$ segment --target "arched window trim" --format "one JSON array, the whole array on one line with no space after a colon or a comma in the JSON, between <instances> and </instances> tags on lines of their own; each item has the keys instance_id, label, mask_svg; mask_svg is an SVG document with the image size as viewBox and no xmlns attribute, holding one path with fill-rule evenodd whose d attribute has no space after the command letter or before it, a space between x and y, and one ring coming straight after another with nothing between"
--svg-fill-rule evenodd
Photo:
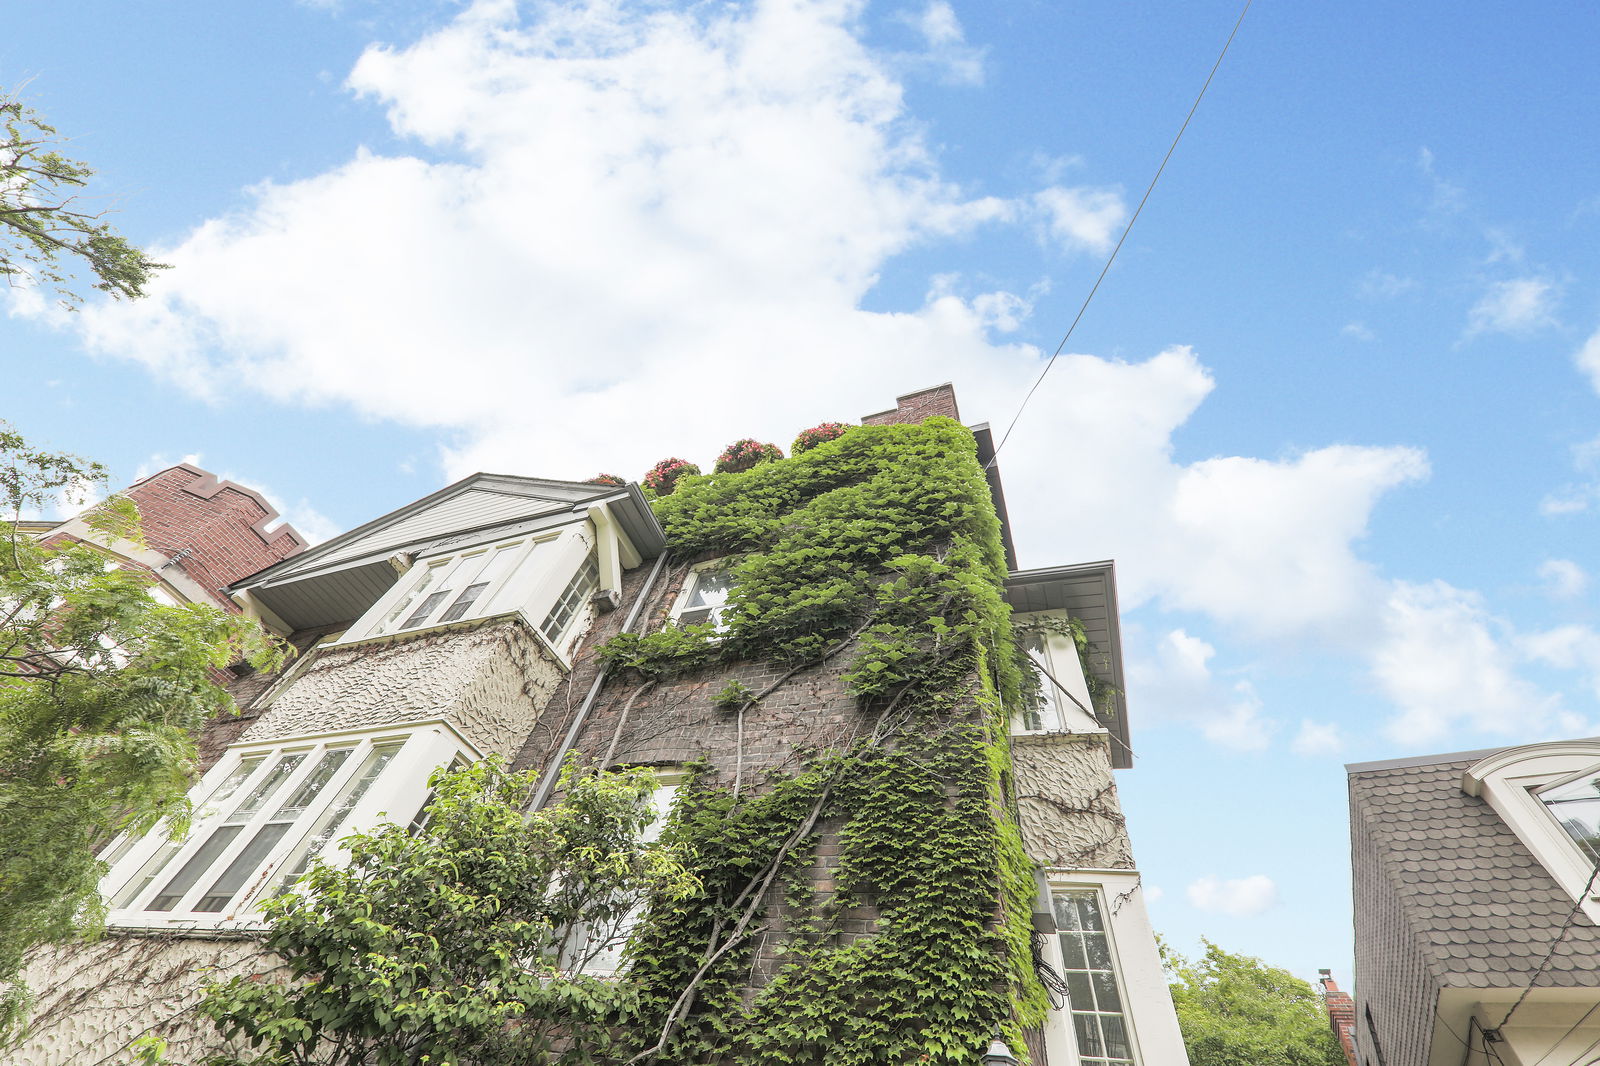
<instances>
[{"instance_id":1,"label":"arched window trim","mask_svg":"<svg viewBox=\"0 0 1600 1066\"><path fill-rule=\"evenodd\" d=\"M1588 771L1600 771L1600 739L1552 742L1521 746L1496 752L1474 764L1463 775L1462 787L1466 794L1483 798L1523 842L1568 895L1578 903L1591 920L1600 925L1600 889L1584 894L1595 868L1595 861L1574 841L1540 797L1540 792Z\"/></svg>"}]
</instances>

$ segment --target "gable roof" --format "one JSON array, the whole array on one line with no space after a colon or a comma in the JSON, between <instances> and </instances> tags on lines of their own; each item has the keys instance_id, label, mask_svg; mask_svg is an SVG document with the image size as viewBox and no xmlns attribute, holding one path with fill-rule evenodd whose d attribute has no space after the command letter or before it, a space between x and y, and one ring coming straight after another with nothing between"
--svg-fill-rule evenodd
<instances>
[{"instance_id":1,"label":"gable roof","mask_svg":"<svg viewBox=\"0 0 1600 1066\"><path fill-rule=\"evenodd\" d=\"M1355 847L1355 929L1357 946L1375 954L1368 964L1382 967L1394 936L1405 936L1419 952L1439 987L1514 988L1529 984L1574 904L1570 897L1486 800L1463 792L1462 775L1486 753L1472 751L1418 761L1356 765L1350 768L1351 831ZM1593 987L1600 968L1600 930L1580 911L1540 977L1541 986ZM1381 896L1398 905L1405 929L1383 928Z\"/></svg>"},{"instance_id":2,"label":"gable roof","mask_svg":"<svg viewBox=\"0 0 1600 1066\"><path fill-rule=\"evenodd\" d=\"M478 540L562 525L579 519L593 505L606 504L639 555L652 558L664 548L664 537L637 485L616 486L484 473L475 474L232 584L228 592L248 591L295 629L347 621L359 615L399 578L388 560L398 552L424 556L448 545L468 545Z\"/></svg>"}]
</instances>

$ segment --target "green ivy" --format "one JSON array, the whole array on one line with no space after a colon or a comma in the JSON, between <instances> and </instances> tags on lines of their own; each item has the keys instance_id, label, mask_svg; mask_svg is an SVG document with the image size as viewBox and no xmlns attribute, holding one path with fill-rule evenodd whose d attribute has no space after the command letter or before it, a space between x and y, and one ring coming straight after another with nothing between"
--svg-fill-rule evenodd
<instances>
[{"instance_id":1,"label":"green ivy","mask_svg":"<svg viewBox=\"0 0 1600 1066\"><path fill-rule=\"evenodd\" d=\"M1011 769L1004 707L1017 707L1028 683L1001 592L1006 571L999 526L971 433L950 419L933 418L920 425L857 427L800 454L739 473L684 477L653 505L676 552L730 556L734 584L719 634L703 626L616 637L601 650L610 667L653 679L696 674L726 662L758 659L797 667L848 649L842 674L874 731L843 750L814 753L803 773L769 778L737 795L702 770L684 790L662 838L680 847L699 890L653 907L629 948L637 1008L623 1020L642 1058L667 1063L963 1064L975 1063L996 1027L1021 1054L1021 1027L1041 1024L1049 1007L1031 958L1032 869L1006 796ZM815 892L811 868L823 827L840 843L835 892ZM775 973L752 994L757 945L782 945ZM724 690L717 700L736 706L751 695ZM878 916L869 936L859 926L868 913ZM746 928L756 911L764 937Z\"/></svg>"}]
</instances>

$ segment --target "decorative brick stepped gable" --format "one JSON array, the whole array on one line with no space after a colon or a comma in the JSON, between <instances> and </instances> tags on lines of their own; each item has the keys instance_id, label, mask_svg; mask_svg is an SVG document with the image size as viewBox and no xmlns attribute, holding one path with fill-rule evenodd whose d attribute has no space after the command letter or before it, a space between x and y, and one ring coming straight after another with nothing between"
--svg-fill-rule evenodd
<instances>
[{"instance_id":1,"label":"decorative brick stepped gable","mask_svg":"<svg viewBox=\"0 0 1600 1066\"><path fill-rule=\"evenodd\" d=\"M191 553L174 564L207 590L216 590L308 548L310 542L286 522L269 529L281 516L259 493L189 464L180 464L140 480L126 491L139 508L145 538L152 549L171 558L185 551ZM218 604L237 611L236 606L218 590L213 592Z\"/></svg>"}]
</instances>

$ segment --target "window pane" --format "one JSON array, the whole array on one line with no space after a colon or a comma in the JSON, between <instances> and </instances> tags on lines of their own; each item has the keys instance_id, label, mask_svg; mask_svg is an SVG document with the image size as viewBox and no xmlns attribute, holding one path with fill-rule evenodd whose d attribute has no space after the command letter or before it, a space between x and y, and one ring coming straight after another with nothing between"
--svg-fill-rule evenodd
<instances>
[{"instance_id":1,"label":"window pane","mask_svg":"<svg viewBox=\"0 0 1600 1066\"><path fill-rule=\"evenodd\" d=\"M401 629L409 629L421 625L425 620L449 594L449 590L441 590L428 595L414 613L402 623Z\"/></svg>"},{"instance_id":2,"label":"window pane","mask_svg":"<svg viewBox=\"0 0 1600 1066\"><path fill-rule=\"evenodd\" d=\"M1071 997L1070 1007L1085 1066L1131 1066L1133 1060L1109 938L1099 893L1094 889L1061 890L1052 895L1064 954L1063 971Z\"/></svg>"},{"instance_id":3,"label":"window pane","mask_svg":"<svg viewBox=\"0 0 1600 1066\"><path fill-rule=\"evenodd\" d=\"M256 755L244 758L229 776L196 814L196 821L213 817L221 811L226 803L265 760L265 756Z\"/></svg>"},{"instance_id":4,"label":"window pane","mask_svg":"<svg viewBox=\"0 0 1600 1066\"><path fill-rule=\"evenodd\" d=\"M486 581L467 586L441 617L440 622L451 622L462 618L489 585Z\"/></svg>"},{"instance_id":5,"label":"window pane","mask_svg":"<svg viewBox=\"0 0 1600 1066\"><path fill-rule=\"evenodd\" d=\"M289 828L289 823L271 823L264 826L238 854L195 907L197 911L215 912L223 910L247 879L255 874L272 848Z\"/></svg>"},{"instance_id":6,"label":"window pane","mask_svg":"<svg viewBox=\"0 0 1600 1066\"><path fill-rule=\"evenodd\" d=\"M128 907L134 900L161 872L166 866L182 849L184 841L167 841L129 882L127 886L113 900L111 906L115 908Z\"/></svg>"},{"instance_id":7,"label":"window pane","mask_svg":"<svg viewBox=\"0 0 1600 1066\"><path fill-rule=\"evenodd\" d=\"M598 569L595 557L591 554L574 575L541 625L541 631L553 645L559 645L568 626L576 616L583 604L598 586Z\"/></svg>"},{"instance_id":8,"label":"window pane","mask_svg":"<svg viewBox=\"0 0 1600 1066\"><path fill-rule=\"evenodd\" d=\"M241 826L227 825L217 829L190 858L156 898L148 906L149 911L171 911L182 898L227 848L241 831Z\"/></svg>"},{"instance_id":9,"label":"window pane","mask_svg":"<svg viewBox=\"0 0 1600 1066\"><path fill-rule=\"evenodd\" d=\"M1098 1010L1114 1012L1121 1012L1122 1008L1114 975L1109 972L1097 972L1092 975L1095 994L1095 1003Z\"/></svg>"},{"instance_id":10,"label":"window pane","mask_svg":"<svg viewBox=\"0 0 1600 1066\"><path fill-rule=\"evenodd\" d=\"M402 746L399 741L374 747L337 799L314 824L306 839L284 862L285 871L277 881L276 892L284 891L308 869L312 862L335 836L348 814L366 793Z\"/></svg>"},{"instance_id":11,"label":"window pane","mask_svg":"<svg viewBox=\"0 0 1600 1066\"><path fill-rule=\"evenodd\" d=\"M1082 1013L1074 1011L1073 1019L1077 1034L1080 1054L1084 1056L1101 1056L1104 1052L1097 1021L1097 1016L1091 1013Z\"/></svg>"},{"instance_id":12,"label":"window pane","mask_svg":"<svg viewBox=\"0 0 1600 1066\"><path fill-rule=\"evenodd\" d=\"M1122 1017L1118 1015L1104 1015L1100 1018L1105 1044L1105 1052L1109 1057L1125 1059L1131 1057L1131 1051Z\"/></svg>"},{"instance_id":13,"label":"window pane","mask_svg":"<svg viewBox=\"0 0 1600 1066\"><path fill-rule=\"evenodd\" d=\"M339 768L349 758L353 748L340 748L326 751L313 769L272 817L274 821L291 821L299 817L325 786Z\"/></svg>"},{"instance_id":14,"label":"window pane","mask_svg":"<svg viewBox=\"0 0 1600 1066\"><path fill-rule=\"evenodd\" d=\"M259 811L277 790L293 773L305 759L307 753L299 752L282 756L266 777L249 794L246 798L227 820L228 824L239 824L247 821Z\"/></svg>"},{"instance_id":15,"label":"window pane","mask_svg":"<svg viewBox=\"0 0 1600 1066\"><path fill-rule=\"evenodd\" d=\"M725 605L732 586L731 574L727 571L706 569L696 572L694 586L685 604L685 610L704 606L716 607Z\"/></svg>"},{"instance_id":16,"label":"window pane","mask_svg":"<svg viewBox=\"0 0 1600 1066\"><path fill-rule=\"evenodd\" d=\"M394 627L397 619L403 617L420 596L429 590L443 576L447 564L434 564L428 566L411 590L406 593L396 604L375 631L380 634L387 632Z\"/></svg>"},{"instance_id":17,"label":"window pane","mask_svg":"<svg viewBox=\"0 0 1600 1066\"><path fill-rule=\"evenodd\" d=\"M1600 777L1587 775L1541 793L1540 798L1569 835L1588 855L1592 861L1600 861Z\"/></svg>"}]
</instances>

